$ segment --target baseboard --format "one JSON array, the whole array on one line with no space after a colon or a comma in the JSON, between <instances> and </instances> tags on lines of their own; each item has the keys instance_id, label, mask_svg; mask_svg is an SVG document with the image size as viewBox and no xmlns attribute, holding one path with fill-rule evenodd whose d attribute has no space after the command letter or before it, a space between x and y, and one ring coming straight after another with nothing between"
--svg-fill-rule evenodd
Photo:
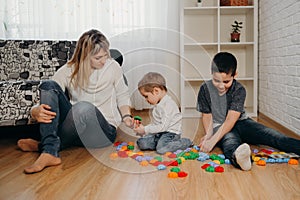
<instances>
[{"instance_id":1,"label":"baseboard","mask_svg":"<svg viewBox=\"0 0 300 200\"><path fill-rule=\"evenodd\" d=\"M260 122L266 122L272 126L273 127L275 127L275 129L289 136L297 138L300 138L300 135L299 135L293 131L282 125L269 117L264 114L260 112L258 112L258 114L257 121Z\"/></svg>"}]
</instances>

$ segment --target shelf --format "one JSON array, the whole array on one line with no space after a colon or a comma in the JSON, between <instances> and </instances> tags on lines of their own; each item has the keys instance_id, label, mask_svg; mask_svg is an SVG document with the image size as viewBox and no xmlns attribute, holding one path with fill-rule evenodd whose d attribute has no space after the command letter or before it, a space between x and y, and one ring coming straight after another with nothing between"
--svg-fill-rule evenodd
<instances>
[{"instance_id":1,"label":"shelf","mask_svg":"<svg viewBox=\"0 0 300 200\"><path fill-rule=\"evenodd\" d=\"M185 7L184 10L201 10L205 12L211 12L208 10L216 10L219 8L216 6L209 6L203 7L205 6L199 7L195 7L197 6L193 7Z\"/></svg>"},{"instance_id":2,"label":"shelf","mask_svg":"<svg viewBox=\"0 0 300 200\"><path fill-rule=\"evenodd\" d=\"M183 45L187 47L188 46L201 46L205 48L216 48L218 44L219 43L186 43Z\"/></svg>"},{"instance_id":3,"label":"shelf","mask_svg":"<svg viewBox=\"0 0 300 200\"><path fill-rule=\"evenodd\" d=\"M197 94L202 83L211 79L211 61L215 54L219 52L230 52L237 58L238 66L237 70L238 74L236 78L245 88L247 92L245 103L245 107L248 113L252 116L256 116L257 110L257 12L257 0L249 0L251 5L247 6L219 6L219 0L203 0L202 7L197 7L196 0L182 0L182 5L180 25L182 36L180 42L181 47L180 54L180 72L181 76L180 87L180 100L183 116L188 117L199 117L200 115L196 108ZM232 30L231 25L235 20L243 23L242 25L240 42L230 42L230 34Z\"/></svg>"},{"instance_id":4,"label":"shelf","mask_svg":"<svg viewBox=\"0 0 300 200\"><path fill-rule=\"evenodd\" d=\"M248 14L248 13L253 11L254 7L255 6L221 6L220 9L220 14L223 15L244 15Z\"/></svg>"},{"instance_id":5,"label":"shelf","mask_svg":"<svg viewBox=\"0 0 300 200\"><path fill-rule=\"evenodd\" d=\"M228 48L236 48L234 47L241 48L245 48L245 47L250 45L254 45L254 42L222 42L219 44L223 47Z\"/></svg>"}]
</instances>

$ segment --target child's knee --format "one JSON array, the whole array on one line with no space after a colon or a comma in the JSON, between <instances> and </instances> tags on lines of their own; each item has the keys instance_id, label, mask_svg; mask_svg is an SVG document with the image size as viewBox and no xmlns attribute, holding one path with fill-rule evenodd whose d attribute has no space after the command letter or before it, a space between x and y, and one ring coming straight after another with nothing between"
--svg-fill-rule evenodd
<instances>
[{"instance_id":1,"label":"child's knee","mask_svg":"<svg viewBox=\"0 0 300 200\"><path fill-rule=\"evenodd\" d=\"M146 138L141 138L137 140L137 146L138 146L140 150L155 150L156 148L156 146L155 142L151 141L153 140L144 139Z\"/></svg>"},{"instance_id":2,"label":"child's knee","mask_svg":"<svg viewBox=\"0 0 300 200\"><path fill-rule=\"evenodd\" d=\"M162 155L168 152L168 150L167 149L162 147L163 148L157 148L156 151L157 153Z\"/></svg>"},{"instance_id":3,"label":"child's knee","mask_svg":"<svg viewBox=\"0 0 300 200\"><path fill-rule=\"evenodd\" d=\"M138 146L140 150L144 150L146 146L144 141L141 137L140 139L138 139L136 143L137 143L137 147Z\"/></svg>"}]
</instances>

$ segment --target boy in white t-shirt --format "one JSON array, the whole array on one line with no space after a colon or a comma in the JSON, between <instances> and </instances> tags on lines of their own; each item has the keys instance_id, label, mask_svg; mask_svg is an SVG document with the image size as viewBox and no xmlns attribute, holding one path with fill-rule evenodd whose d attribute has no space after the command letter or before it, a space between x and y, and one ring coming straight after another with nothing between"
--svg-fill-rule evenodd
<instances>
[{"instance_id":1,"label":"boy in white t-shirt","mask_svg":"<svg viewBox=\"0 0 300 200\"><path fill-rule=\"evenodd\" d=\"M182 129L182 116L177 105L171 97L167 93L166 81L162 75L158 73L153 72L149 72L142 78L138 84L138 88L141 95L145 98L147 102L154 106L152 112L152 123L145 126L141 124L135 127L134 130L137 134L143 136L137 140L138 147L142 150L156 150L157 153L162 154L169 152L173 152L180 149L183 150L191 146L192 144L191 140L186 138L181 138Z\"/></svg>"}]
</instances>

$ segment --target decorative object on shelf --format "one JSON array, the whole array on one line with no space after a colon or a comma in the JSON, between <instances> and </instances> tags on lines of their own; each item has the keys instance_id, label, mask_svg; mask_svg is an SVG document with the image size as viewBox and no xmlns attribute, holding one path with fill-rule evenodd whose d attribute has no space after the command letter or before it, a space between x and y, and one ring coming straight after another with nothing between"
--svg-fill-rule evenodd
<instances>
[{"instance_id":1,"label":"decorative object on shelf","mask_svg":"<svg viewBox=\"0 0 300 200\"><path fill-rule=\"evenodd\" d=\"M220 0L220 5L223 6L247 6L248 4L248 0Z\"/></svg>"},{"instance_id":2,"label":"decorative object on shelf","mask_svg":"<svg viewBox=\"0 0 300 200\"><path fill-rule=\"evenodd\" d=\"M197 0L197 5L198 7L202 7L202 0Z\"/></svg>"},{"instance_id":3,"label":"decorative object on shelf","mask_svg":"<svg viewBox=\"0 0 300 200\"><path fill-rule=\"evenodd\" d=\"M234 22L235 23L231 25L232 27L231 38L231 42L240 42L240 29L242 28L241 24L242 26L242 22L239 22L235 20Z\"/></svg>"}]
</instances>

